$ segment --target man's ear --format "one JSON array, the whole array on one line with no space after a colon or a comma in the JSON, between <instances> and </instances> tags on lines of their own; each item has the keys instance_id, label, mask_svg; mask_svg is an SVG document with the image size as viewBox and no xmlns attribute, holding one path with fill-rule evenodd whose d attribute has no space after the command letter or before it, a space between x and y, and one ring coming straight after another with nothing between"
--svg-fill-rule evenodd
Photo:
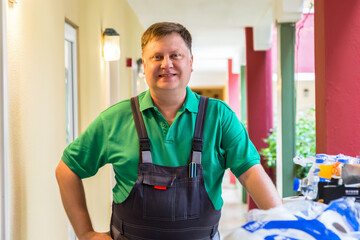
<instances>
[{"instance_id":1,"label":"man's ear","mask_svg":"<svg viewBox=\"0 0 360 240\"><path fill-rule=\"evenodd\" d=\"M190 62L191 68L191 72L193 72L193 55L191 55Z\"/></svg>"},{"instance_id":2,"label":"man's ear","mask_svg":"<svg viewBox=\"0 0 360 240\"><path fill-rule=\"evenodd\" d=\"M144 58L142 57L143 68L144 70L143 74L145 75L145 71L146 63Z\"/></svg>"}]
</instances>

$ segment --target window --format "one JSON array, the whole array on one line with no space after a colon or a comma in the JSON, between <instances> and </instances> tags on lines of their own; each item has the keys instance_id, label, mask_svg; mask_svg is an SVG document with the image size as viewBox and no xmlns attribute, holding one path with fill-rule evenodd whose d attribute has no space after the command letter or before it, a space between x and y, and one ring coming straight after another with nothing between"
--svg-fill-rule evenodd
<instances>
[{"instance_id":1,"label":"window","mask_svg":"<svg viewBox=\"0 0 360 240\"><path fill-rule=\"evenodd\" d=\"M78 129L77 98L77 55L76 30L69 24L65 23L65 73L66 95L66 128L67 144L71 143L77 136Z\"/></svg>"}]
</instances>

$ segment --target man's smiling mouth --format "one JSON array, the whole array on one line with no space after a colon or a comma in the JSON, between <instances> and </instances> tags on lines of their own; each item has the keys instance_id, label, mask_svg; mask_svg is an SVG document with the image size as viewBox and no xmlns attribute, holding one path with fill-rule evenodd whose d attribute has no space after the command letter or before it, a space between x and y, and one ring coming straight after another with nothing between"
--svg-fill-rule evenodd
<instances>
[{"instance_id":1,"label":"man's smiling mouth","mask_svg":"<svg viewBox=\"0 0 360 240\"><path fill-rule=\"evenodd\" d=\"M169 77L174 76L177 74L160 74L159 77Z\"/></svg>"}]
</instances>

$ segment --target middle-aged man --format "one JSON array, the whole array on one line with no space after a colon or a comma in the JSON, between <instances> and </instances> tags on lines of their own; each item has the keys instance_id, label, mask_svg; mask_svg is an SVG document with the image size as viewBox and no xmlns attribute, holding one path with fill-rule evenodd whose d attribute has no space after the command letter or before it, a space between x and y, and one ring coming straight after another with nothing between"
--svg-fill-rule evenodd
<instances>
[{"instance_id":1,"label":"middle-aged man","mask_svg":"<svg viewBox=\"0 0 360 240\"><path fill-rule=\"evenodd\" d=\"M246 131L233 112L224 102L199 96L191 91L187 86L191 76L193 60L191 49L191 35L185 27L176 23L162 22L151 25L142 36L142 56L146 81L150 89L142 93L135 98L122 101L102 112L78 138L67 147L56 170L56 174L64 207L77 235L80 240L105 239L219 239L218 226L223 202L221 196L221 184L225 169L230 168L260 208L267 209L280 205L281 201L274 186L259 163L259 156ZM107 234L94 232L88 213L81 179L93 176L104 164L112 164L115 172L116 184L113 190L113 210L111 222L111 238Z\"/></svg>"}]
</instances>

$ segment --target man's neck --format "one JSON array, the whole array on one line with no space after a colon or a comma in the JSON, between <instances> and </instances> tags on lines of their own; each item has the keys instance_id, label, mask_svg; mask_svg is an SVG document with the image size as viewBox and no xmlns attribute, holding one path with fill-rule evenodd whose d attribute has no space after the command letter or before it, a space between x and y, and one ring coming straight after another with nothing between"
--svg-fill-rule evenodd
<instances>
[{"instance_id":1,"label":"man's neck","mask_svg":"<svg viewBox=\"0 0 360 240\"><path fill-rule=\"evenodd\" d=\"M186 97L186 90L180 93L179 93L168 91L166 93L156 94L156 92L152 92L150 91L152 99L155 105L166 120L167 120L170 126L174 120L179 109L181 108L185 101Z\"/></svg>"}]
</instances>

